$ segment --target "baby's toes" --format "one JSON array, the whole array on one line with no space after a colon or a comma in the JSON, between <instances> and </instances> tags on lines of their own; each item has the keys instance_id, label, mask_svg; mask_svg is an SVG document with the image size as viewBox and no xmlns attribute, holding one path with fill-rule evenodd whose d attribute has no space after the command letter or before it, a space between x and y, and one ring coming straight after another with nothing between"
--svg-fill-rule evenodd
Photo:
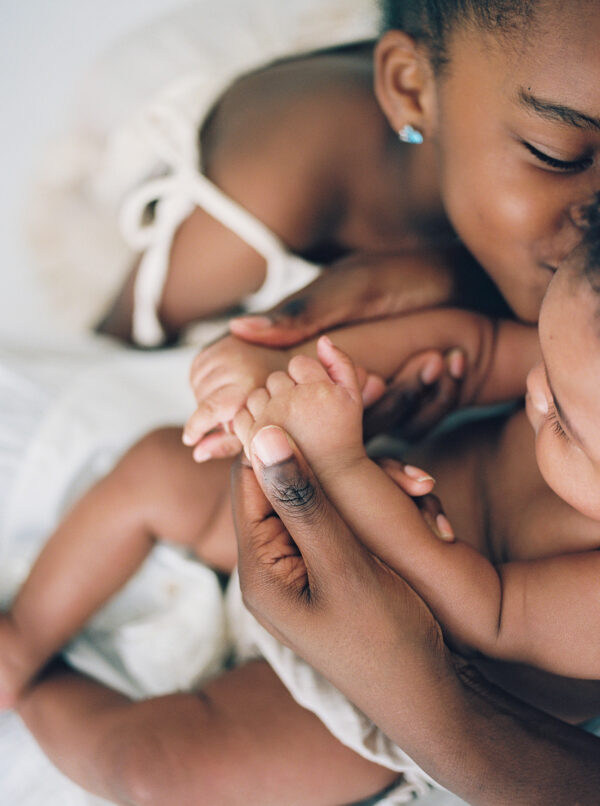
<instances>
[{"instance_id":1,"label":"baby's toes","mask_svg":"<svg viewBox=\"0 0 600 806\"><path fill-rule=\"evenodd\" d=\"M329 380L329 376L326 370L319 361L310 357L303 355L297 355L292 358L288 365L288 372L292 379L298 384L307 384Z\"/></svg>"},{"instance_id":2,"label":"baby's toes","mask_svg":"<svg viewBox=\"0 0 600 806\"><path fill-rule=\"evenodd\" d=\"M246 402L246 407L255 420L261 415L271 398L269 392L263 386L251 392Z\"/></svg>"},{"instance_id":3,"label":"baby's toes","mask_svg":"<svg viewBox=\"0 0 600 806\"><path fill-rule=\"evenodd\" d=\"M249 459L248 443L253 428L255 424L254 418L247 408L242 408L235 416L232 423L234 433L241 443L247 458Z\"/></svg>"},{"instance_id":4,"label":"baby's toes","mask_svg":"<svg viewBox=\"0 0 600 806\"><path fill-rule=\"evenodd\" d=\"M267 390L271 397L274 397L286 394L295 388L296 384L286 372L281 371L277 371L270 374L267 379L266 384Z\"/></svg>"}]
</instances>

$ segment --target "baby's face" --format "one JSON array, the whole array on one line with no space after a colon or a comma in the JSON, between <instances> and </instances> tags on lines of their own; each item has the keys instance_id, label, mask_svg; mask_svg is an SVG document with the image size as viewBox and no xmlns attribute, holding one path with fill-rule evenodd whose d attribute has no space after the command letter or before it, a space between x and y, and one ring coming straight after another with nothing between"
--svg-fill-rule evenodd
<instances>
[{"instance_id":1,"label":"baby's face","mask_svg":"<svg viewBox=\"0 0 600 806\"><path fill-rule=\"evenodd\" d=\"M554 274L543 302L539 320L539 335L543 360L530 371L527 381L526 411L536 434L536 457L541 474L555 493L580 512L596 520L600 520L600 294L593 290L588 279L577 267L576 262L581 259L576 253Z\"/></svg>"}]
</instances>

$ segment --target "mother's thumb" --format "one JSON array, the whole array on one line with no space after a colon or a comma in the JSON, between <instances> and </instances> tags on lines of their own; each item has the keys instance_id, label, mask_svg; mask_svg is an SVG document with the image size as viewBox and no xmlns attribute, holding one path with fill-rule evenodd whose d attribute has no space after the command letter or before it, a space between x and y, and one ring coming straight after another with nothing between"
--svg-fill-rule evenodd
<instances>
[{"instance_id":1,"label":"mother's thumb","mask_svg":"<svg viewBox=\"0 0 600 806\"><path fill-rule=\"evenodd\" d=\"M343 552L351 547L356 550L360 545L323 491L318 480L285 431L277 426L266 426L259 430L251 441L251 459L256 476L265 494L302 554L310 574L320 568L326 573L334 568L328 568Z\"/></svg>"}]
</instances>

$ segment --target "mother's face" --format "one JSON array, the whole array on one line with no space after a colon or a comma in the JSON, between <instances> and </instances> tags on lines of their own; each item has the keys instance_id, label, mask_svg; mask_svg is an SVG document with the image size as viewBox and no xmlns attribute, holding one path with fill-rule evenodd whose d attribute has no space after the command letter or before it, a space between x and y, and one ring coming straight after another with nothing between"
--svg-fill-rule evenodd
<instances>
[{"instance_id":1,"label":"mother's face","mask_svg":"<svg viewBox=\"0 0 600 806\"><path fill-rule=\"evenodd\" d=\"M560 11L540 11L528 30L501 35L485 33L478 29L456 31L451 40L449 71L436 82L437 107L432 135L438 161L442 197L450 220L464 243L492 277L518 317L536 322L544 292L555 269L579 238L568 214L571 205L591 196L600 186L600 9L597 0L574 0L561 4Z\"/></svg>"}]
</instances>

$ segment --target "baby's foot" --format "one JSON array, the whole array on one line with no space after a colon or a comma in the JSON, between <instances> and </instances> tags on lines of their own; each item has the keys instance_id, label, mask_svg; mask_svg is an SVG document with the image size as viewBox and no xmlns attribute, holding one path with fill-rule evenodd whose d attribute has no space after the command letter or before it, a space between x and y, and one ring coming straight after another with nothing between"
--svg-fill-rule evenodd
<instances>
[{"instance_id":1,"label":"baby's foot","mask_svg":"<svg viewBox=\"0 0 600 806\"><path fill-rule=\"evenodd\" d=\"M37 670L28 658L28 653L18 629L9 614L0 614L0 711L14 707L24 689Z\"/></svg>"},{"instance_id":2,"label":"baby's foot","mask_svg":"<svg viewBox=\"0 0 600 806\"><path fill-rule=\"evenodd\" d=\"M321 479L329 473L338 474L349 464L366 458L362 437L362 404L361 391L353 362L347 355L333 345L327 337L321 337L317 348L320 362L305 356L297 356L290 361L287 372L275 372L268 377L265 388L256 390L248 398L245 411L238 415L234 423L238 436L246 448L257 430L266 425L279 425L293 437L305 458Z\"/></svg>"}]
</instances>

